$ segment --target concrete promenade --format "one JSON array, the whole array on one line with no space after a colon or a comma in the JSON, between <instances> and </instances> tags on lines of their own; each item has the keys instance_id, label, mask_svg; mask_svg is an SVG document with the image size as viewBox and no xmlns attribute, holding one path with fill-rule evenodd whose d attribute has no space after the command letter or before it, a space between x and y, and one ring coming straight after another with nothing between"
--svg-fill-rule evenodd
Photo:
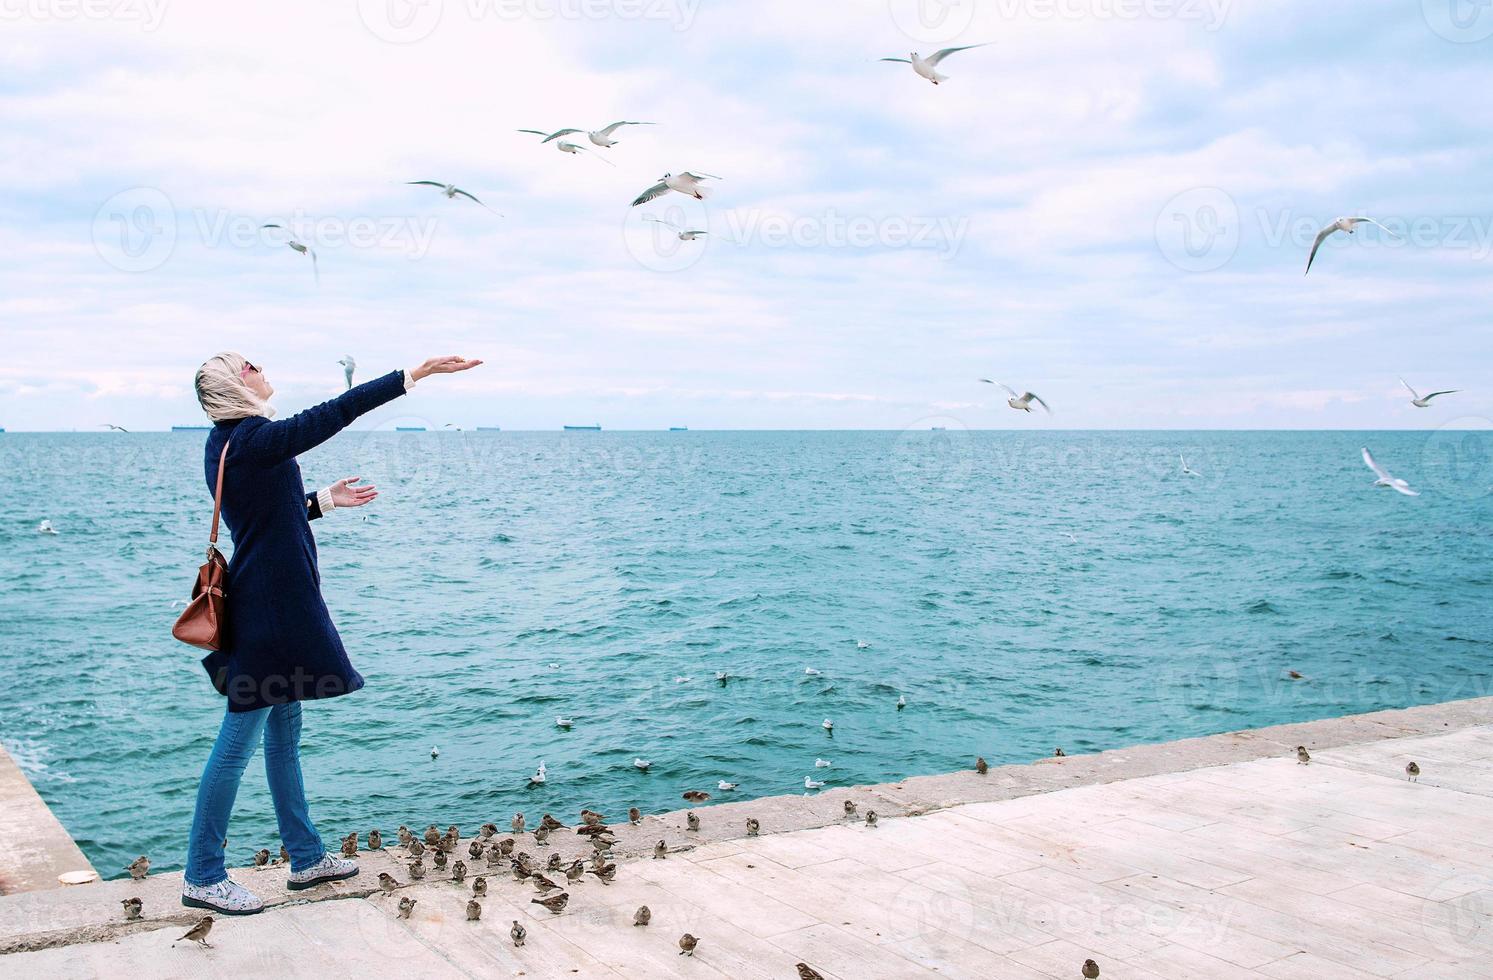
<instances>
[{"instance_id":1,"label":"concrete promenade","mask_svg":"<svg viewBox=\"0 0 1493 980\"><path fill-rule=\"evenodd\" d=\"M537 889L505 872L491 875L480 922L465 921L471 885L430 878L412 886L398 847L361 855L362 876L289 899L280 869L235 871L236 878L278 905L257 917L218 920L209 949L171 944L197 916L176 903L181 879L175 874L0 897L0 975L34 977L328 976L793 978L804 961L828 978L1077 978L1085 958L1097 960L1103 978L1493 978L1493 699L1480 699L1147 746L877 786L698 808L701 830L687 831L684 811L647 818L639 828L612 813L621 841L614 885L587 875L558 916L530 903ZM542 862L555 849L569 857L590 854L583 840L566 829L545 848L524 834L517 845ZM882 817L875 828L842 816L846 798ZM134 894L145 900L145 920L125 923L119 901ZM404 886L388 897L377 892L377 872L388 869ZM676 942L686 930L701 939L694 958L680 956ZM528 928L527 944L516 950L507 936L513 918ZM418 900L408 922L394 915L401 896ZM641 903L653 910L647 928L630 924ZM761 820L761 836L744 836L747 816ZM1295 745L1310 747L1312 764L1297 764ZM665 860L650 857L659 838L671 848ZM1403 769L1413 759L1423 774L1411 783Z\"/></svg>"},{"instance_id":2,"label":"concrete promenade","mask_svg":"<svg viewBox=\"0 0 1493 980\"><path fill-rule=\"evenodd\" d=\"M94 869L6 751L0 746L0 839L6 843L0 849L0 896L59 887L59 875L76 872L91 873Z\"/></svg>"}]
</instances>

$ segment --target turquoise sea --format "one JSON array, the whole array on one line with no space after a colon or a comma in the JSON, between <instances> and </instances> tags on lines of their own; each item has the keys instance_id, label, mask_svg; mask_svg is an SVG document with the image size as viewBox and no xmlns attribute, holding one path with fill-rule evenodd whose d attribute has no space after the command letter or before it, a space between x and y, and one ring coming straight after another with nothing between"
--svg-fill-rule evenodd
<instances>
[{"instance_id":1,"label":"turquoise sea","mask_svg":"<svg viewBox=\"0 0 1493 980\"><path fill-rule=\"evenodd\" d=\"M358 473L380 485L378 502L316 523L326 598L367 689L308 707L304 752L313 813L328 842L356 828L480 823L526 813L678 809L682 790L739 781L738 797L802 792L805 774L844 786L967 767L978 752L995 764L1276 723L1488 694L1493 680L1493 464L1485 434L1456 432L966 432L348 432L300 460L310 483ZM163 869L181 866L197 778L224 709L191 652L168 633L201 556L209 514L199 431L168 434L0 435L0 737L98 868L110 876L141 852ZM277 841L258 763L247 774L230 837L233 862ZM1423 496L1376 490L1358 454L1362 445ZM526 782L542 759L549 775L542 788ZM1182 475L1179 453L1200 476Z\"/></svg>"}]
</instances>

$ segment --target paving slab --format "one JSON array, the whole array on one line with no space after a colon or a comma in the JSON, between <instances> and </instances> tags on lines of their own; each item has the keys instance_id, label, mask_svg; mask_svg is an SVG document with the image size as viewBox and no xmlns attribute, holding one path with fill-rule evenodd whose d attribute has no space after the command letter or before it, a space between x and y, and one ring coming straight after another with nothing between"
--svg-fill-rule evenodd
<instances>
[{"instance_id":1,"label":"paving slab","mask_svg":"<svg viewBox=\"0 0 1493 980\"><path fill-rule=\"evenodd\" d=\"M259 916L219 920L209 950L171 944L199 914L180 907L178 873L0 897L0 974L30 977L326 976L337 971L419 977L793 978L801 960L832 980L886 977L1071 978L1092 957L1109 978L1490 977L1493 969L1493 699L1035 762L1028 766L903 780L898 783L699 808L701 831L686 831L683 810L618 827L616 883L566 883L570 903L557 915L532 902L539 890L507 872L490 874L479 921L465 915L472 885L431 869L423 882L410 882L402 848L362 854L360 878L293 895L284 889L284 868L233 872L274 906ZM518 846L539 858L590 854L584 841L564 830L547 849L522 834ZM132 894L146 901L143 921L126 923L119 902ZM401 884L391 896L377 889L376 872L388 869ZM677 940L686 930L701 940L694 957L681 956ZM1405 779L1403 763L1412 757L1423 767L1420 781ZM528 930L522 948L508 938L514 919ZM417 901L408 921L395 914L401 896ZM646 928L631 924L642 903L654 913ZM744 835L748 815L764 821L761 836ZM1295 761L1296 743L1313 749L1310 766ZM874 829L859 818L873 806L884 817ZM650 855L659 838L670 848L663 860ZM856 801L857 819L845 819L843 800Z\"/></svg>"}]
</instances>

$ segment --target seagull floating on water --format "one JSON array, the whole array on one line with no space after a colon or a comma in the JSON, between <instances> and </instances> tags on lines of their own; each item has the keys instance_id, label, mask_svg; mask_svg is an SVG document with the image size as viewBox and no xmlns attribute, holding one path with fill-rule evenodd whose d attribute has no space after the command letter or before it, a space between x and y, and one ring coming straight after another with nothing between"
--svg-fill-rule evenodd
<instances>
[{"instance_id":1,"label":"seagull floating on water","mask_svg":"<svg viewBox=\"0 0 1493 980\"><path fill-rule=\"evenodd\" d=\"M1181 471L1182 475L1199 476L1202 475L1196 471L1191 469L1186 462L1185 457L1179 454L1179 458L1181 465Z\"/></svg>"},{"instance_id":2,"label":"seagull floating on water","mask_svg":"<svg viewBox=\"0 0 1493 980\"><path fill-rule=\"evenodd\" d=\"M319 271L316 254L313 249L293 237L289 237L285 244L290 248L301 254L310 256L313 266L314 280L319 284ZM287 231L282 225L271 223L262 225L262 229L275 229Z\"/></svg>"},{"instance_id":3,"label":"seagull floating on water","mask_svg":"<svg viewBox=\"0 0 1493 980\"><path fill-rule=\"evenodd\" d=\"M459 196L466 198L483 207L501 218L503 216L495 212L472 194L451 184L427 180L405 182L410 185L429 186L436 187L449 199L453 199Z\"/></svg>"},{"instance_id":4,"label":"seagull floating on water","mask_svg":"<svg viewBox=\"0 0 1493 980\"><path fill-rule=\"evenodd\" d=\"M833 764L828 760L817 757L814 764L816 768L828 768Z\"/></svg>"},{"instance_id":5,"label":"seagull floating on water","mask_svg":"<svg viewBox=\"0 0 1493 980\"><path fill-rule=\"evenodd\" d=\"M430 751L430 757L433 759L437 758L440 753L439 747L433 746Z\"/></svg>"},{"instance_id":6,"label":"seagull floating on water","mask_svg":"<svg viewBox=\"0 0 1493 980\"><path fill-rule=\"evenodd\" d=\"M832 731L834 726L833 721L827 718L822 722L822 727L827 731Z\"/></svg>"},{"instance_id":7,"label":"seagull floating on water","mask_svg":"<svg viewBox=\"0 0 1493 980\"><path fill-rule=\"evenodd\" d=\"M641 758L634 758L633 763L634 767L642 771L647 771L651 766L651 760L645 760Z\"/></svg>"},{"instance_id":8,"label":"seagull floating on water","mask_svg":"<svg viewBox=\"0 0 1493 980\"><path fill-rule=\"evenodd\" d=\"M1356 228L1359 224L1368 223L1380 228L1393 237L1398 239L1400 236L1380 223L1368 217L1340 217L1323 228L1318 232L1311 250L1304 275L1308 274L1318 251L1324 241L1333 234L1341 231L1350 234L1356 234Z\"/></svg>"},{"instance_id":9,"label":"seagull floating on water","mask_svg":"<svg viewBox=\"0 0 1493 980\"><path fill-rule=\"evenodd\" d=\"M1010 394L1007 403L1010 408L1026 412L1031 412L1031 403L1035 401L1040 406L1051 415L1051 410L1047 403L1033 392L1028 391L1019 395L1015 390L1004 384L991 379L981 378L981 382L999 386Z\"/></svg>"},{"instance_id":10,"label":"seagull floating on water","mask_svg":"<svg viewBox=\"0 0 1493 980\"><path fill-rule=\"evenodd\" d=\"M531 784L542 784L546 781L547 775L547 769L543 760L541 760L536 770L535 774L531 776L529 780Z\"/></svg>"},{"instance_id":11,"label":"seagull floating on water","mask_svg":"<svg viewBox=\"0 0 1493 980\"><path fill-rule=\"evenodd\" d=\"M682 241L695 241L699 236L707 235L709 231L698 229L689 229L683 228L671 221L651 216L645 216L644 220L650 221L664 225L676 232L678 239Z\"/></svg>"},{"instance_id":12,"label":"seagull floating on water","mask_svg":"<svg viewBox=\"0 0 1493 980\"><path fill-rule=\"evenodd\" d=\"M679 675L674 678L674 682L677 684L685 683L689 682L692 678L684 675Z\"/></svg>"},{"instance_id":13,"label":"seagull floating on water","mask_svg":"<svg viewBox=\"0 0 1493 980\"><path fill-rule=\"evenodd\" d=\"M936 71L938 65L951 54L983 46L986 44L975 44L966 46L941 49L925 58L921 57L917 52L911 52L909 58L884 57L878 60L885 62L908 63L918 75L928 80L936 86L949 77Z\"/></svg>"},{"instance_id":14,"label":"seagull floating on water","mask_svg":"<svg viewBox=\"0 0 1493 980\"><path fill-rule=\"evenodd\" d=\"M555 724L559 727L564 728L568 728L572 727L573 719L560 716L555 717Z\"/></svg>"},{"instance_id":15,"label":"seagull floating on water","mask_svg":"<svg viewBox=\"0 0 1493 980\"><path fill-rule=\"evenodd\" d=\"M857 649L863 650L869 648L870 645L869 642L862 640L856 640L856 645Z\"/></svg>"},{"instance_id":16,"label":"seagull floating on water","mask_svg":"<svg viewBox=\"0 0 1493 980\"><path fill-rule=\"evenodd\" d=\"M631 204L635 207L661 197L671 190L702 200L708 195L709 189L702 186L700 182L706 179L724 179L714 175L686 171L679 174L666 173L657 183L640 194Z\"/></svg>"},{"instance_id":17,"label":"seagull floating on water","mask_svg":"<svg viewBox=\"0 0 1493 980\"><path fill-rule=\"evenodd\" d=\"M1418 408L1429 408L1431 400L1441 395L1459 392L1459 389L1454 389L1438 391L1430 393L1422 397L1402 378L1399 378L1401 383L1412 396L1411 404Z\"/></svg>"},{"instance_id":18,"label":"seagull floating on water","mask_svg":"<svg viewBox=\"0 0 1493 980\"><path fill-rule=\"evenodd\" d=\"M825 784L823 781L815 780L810 776L805 776L804 781L804 788L810 790L822 788Z\"/></svg>"},{"instance_id":19,"label":"seagull floating on water","mask_svg":"<svg viewBox=\"0 0 1493 980\"><path fill-rule=\"evenodd\" d=\"M1406 481L1400 478L1393 477L1376 462L1366 447L1362 451L1362 457L1365 463L1377 476L1374 486L1388 488L1407 496L1419 496L1418 492L1411 489Z\"/></svg>"},{"instance_id":20,"label":"seagull floating on water","mask_svg":"<svg viewBox=\"0 0 1493 980\"><path fill-rule=\"evenodd\" d=\"M343 367L344 371L347 388L353 387L353 378L356 367L356 363L352 355L348 354L338 361L337 363Z\"/></svg>"},{"instance_id":21,"label":"seagull floating on water","mask_svg":"<svg viewBox=\"0 0 1493 980\"><path fill-rule=\"evenodd\" d=\"M55 535L59 533L48 519L43 519L38 526L38 532L44 534Z\"/></svg>"},{"instance_id":22,"label":"seagull floating on water","mask_svg":"<svg viewBox=\"0 0 1493 980\"><path fill-rule=\"evenodd\" d=\"M736 790L739 784L724 780L720 780L717 787L719 791L726 792Z\"/></svg>"},{"instance_id":23,"label":"seagull floating on water","mask_svg":"<svg viewBox=\"0 0 1493 980\"><path fill-rule=\"evenodd\" d=\"M822 672L816 668L810 667L806 667L804 671L805 675L810 676L820 676Z\"/></svg>"},{"instance_id":24,"label":"seagull floating on water","mask_svg":"<svg viewBox=\"0 0 1493 980\"><path fill-rule=\"evenodd\" d=\"M897 702L896 706L899 711L905 708L907 703L905 695L900 695Z\"/></svg>"}]
</instances>

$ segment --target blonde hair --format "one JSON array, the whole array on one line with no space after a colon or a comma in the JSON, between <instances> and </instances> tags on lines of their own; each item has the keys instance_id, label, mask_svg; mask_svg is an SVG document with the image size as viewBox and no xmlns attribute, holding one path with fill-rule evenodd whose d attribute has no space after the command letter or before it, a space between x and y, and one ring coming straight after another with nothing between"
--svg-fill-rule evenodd
<instances>
[{"instance_id":1,"label":"blonde hair","mask_svg":"<svg viewBox=\"0 0 1493 980\"><path fill-rule=\"evenodd\" d=\"M249 362L244 356L236 352L221 352L208 359L196 372L194 384L199 403L209 419L215 422L258 416L273 417L275 411L273 407L258 397L243 381L242 372Z\"/></svg>"}]
</instances>

